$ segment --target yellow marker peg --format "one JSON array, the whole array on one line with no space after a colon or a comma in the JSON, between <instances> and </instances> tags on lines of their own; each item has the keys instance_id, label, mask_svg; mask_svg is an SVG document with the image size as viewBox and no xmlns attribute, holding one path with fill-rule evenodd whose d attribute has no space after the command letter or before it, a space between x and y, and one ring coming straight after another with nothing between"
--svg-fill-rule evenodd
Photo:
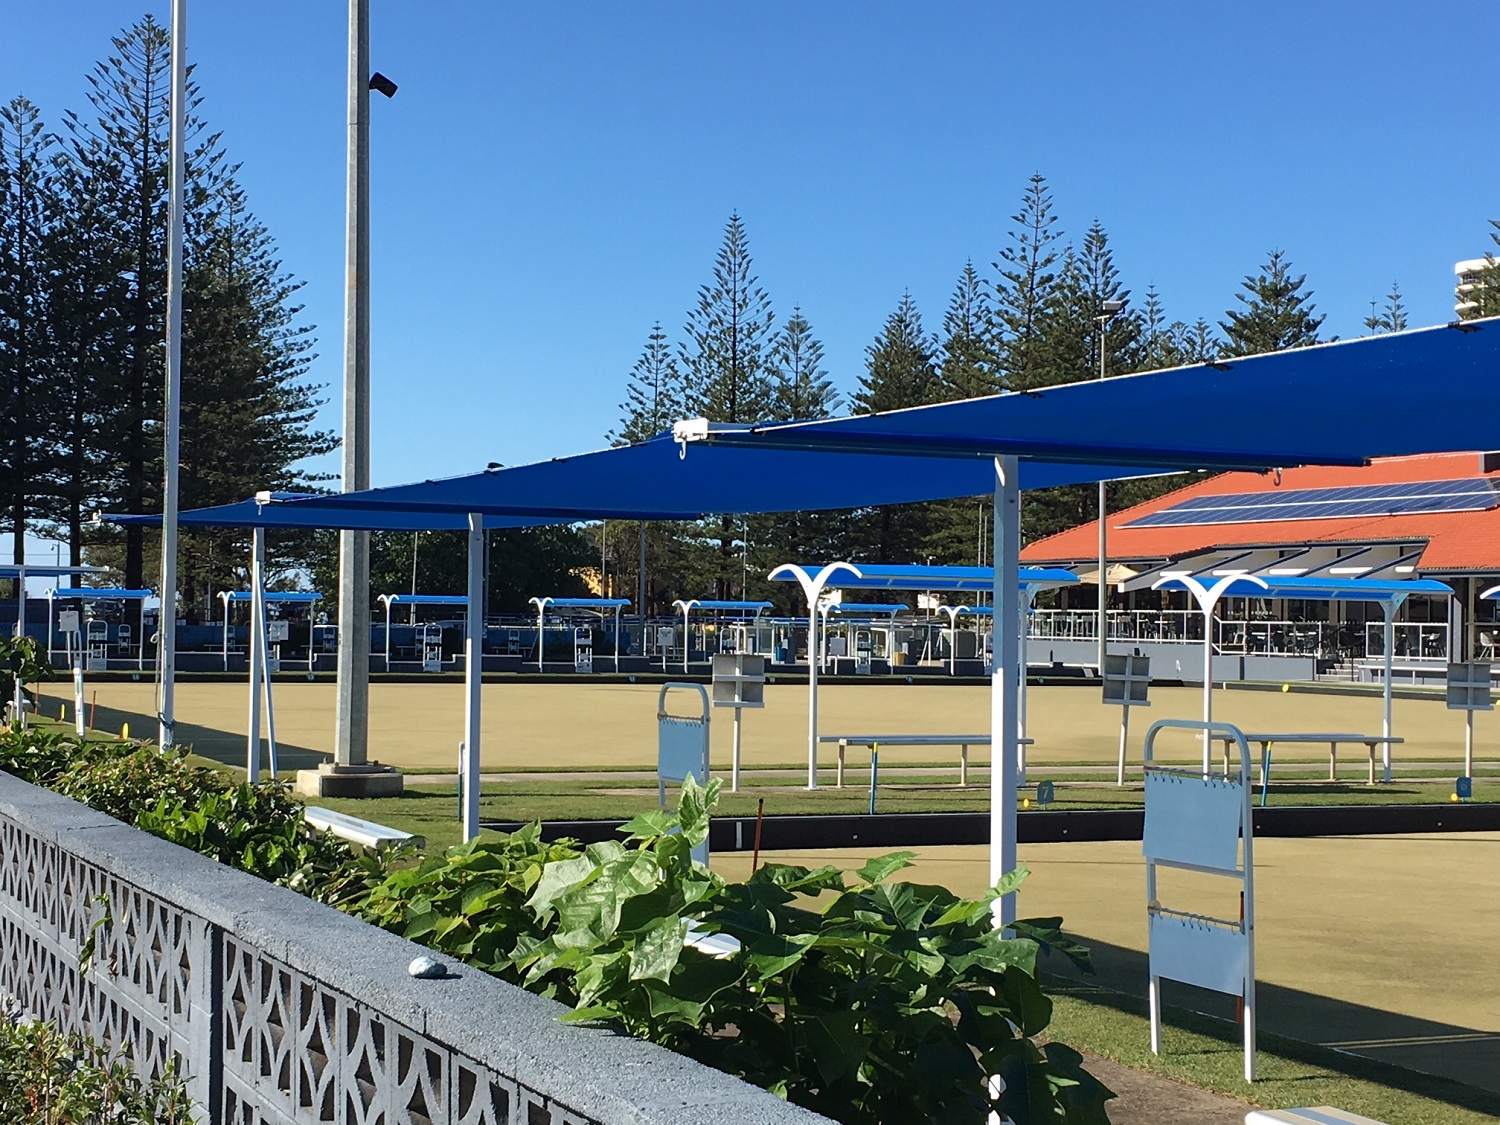
<instances>
[{"instance_id":1,"label":"yellow marker peg","mask_svg":"<svg viewBox=\"0 0 1500 1125\"><path fill-rule=\"evenodd\" d=\"M1288 693L1290 690L1290 683L1284 683L1281 689L1283 693Z\"/></svg>"},{"instance_id":2,"label":"yellow marker peg","mask_svg":"<svg viewBox=\"0 0 1500 1125\"><path fill-rule=\"evenodd\" d=\"M129 740L130 736L129 731L129 724L125 722L122 726L120 736L121 740Z\"/></svg>"}]
</instances>

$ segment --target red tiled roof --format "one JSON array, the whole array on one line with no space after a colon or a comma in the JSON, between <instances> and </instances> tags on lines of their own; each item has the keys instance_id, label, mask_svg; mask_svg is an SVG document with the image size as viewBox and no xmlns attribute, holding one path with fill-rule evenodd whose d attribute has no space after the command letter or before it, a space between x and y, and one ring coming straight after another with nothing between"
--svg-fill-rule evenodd
<instances>
[{"instance_id":1,"label":"red tiled roof","mask_svg":"<svg viewBox=\"0 0 1500 1125\"><path fill-rule=\"evenodd\" d=\"M1364 467L1309 467L1284 470L1279 487L1273 475L1242 472L1210 476L1163 496L1108 517L1108 553L1112 559L1175 559L1223 546L1247 545L1427 541L1418 569L1427 573L1500 570L1500 506L1486 511L1182 526L1125 527L1132 521L1195 497L1374 484L1451 480L1484 475L1500 484L1500 471L1482 475L1477 452L1386 459ZM1020 556L1028 564L1069 562L1097 558L1097 521L1027 544Z\"/></svg>"}]
</instances>

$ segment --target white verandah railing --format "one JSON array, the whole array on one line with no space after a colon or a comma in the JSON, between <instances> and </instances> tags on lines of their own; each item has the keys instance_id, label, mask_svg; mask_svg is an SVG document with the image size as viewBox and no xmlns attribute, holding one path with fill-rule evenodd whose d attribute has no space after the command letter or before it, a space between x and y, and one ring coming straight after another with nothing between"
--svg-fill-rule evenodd
<instances>
[{"instance_id":1,"label":"white verandah railing","mask_svg":"<svg viewBox=\"0 0 1500 1125\"><path fill-rule=\"evenodd\" d=\"M1266 655L1311 656L1332 661L1384 659L1382 627L1380 622L1354 623L1278 620L1214 619L1214 652L1229 655ZM1198 611L1197 610L1112 610L1106 614L1110 641L1199 645L1203 638L1203 617ZM1395 626L1394 657L1399 660L1445 662L1450 654L1449 628L1446 622L1398 622ZM1092 610L1036 610L1029 619L1029 639L1093 641L1097 638L1097 613Z\"/></svg>"}]
</instances>

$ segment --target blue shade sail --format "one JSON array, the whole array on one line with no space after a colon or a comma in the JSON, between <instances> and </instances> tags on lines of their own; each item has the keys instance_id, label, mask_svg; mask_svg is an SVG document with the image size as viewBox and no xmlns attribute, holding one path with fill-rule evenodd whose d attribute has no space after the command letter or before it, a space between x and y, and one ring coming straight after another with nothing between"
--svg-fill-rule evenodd
<instances>
[{"instance_id":1,"label":"blue shade sail","mask_svg":"<svg viewBox=\"0 0 1500 1125\"><path fill-rule=\"evenodd\" d=\"M775 449L842 451L847 454L901 453L932 458L1010 455L1035 461L1225 469L1262 469L1303 465L1361 465L1375 457L1488 449L1494 447L1496 418L1500 416L1500 325L1489 319L951 403L821 421L732 427L680 424L679 432L693 444Z\"/></svg>"},{"instance_id":2,"label":"blue shade sail","mask_svg":"<svg viewBox=\"0 0 1500 1125\"><path fill-rule=\"evenodd\" d=\"M200 526L281 529L310 529L333 528L374 531L427 531L468 529L467 513L428 510L414 511L363 509L337 514L324 510L301 507L291 502L322 494L276 492L271 494L269 503L260 503L253 498L236 503L181 511L178 522L183 526ZM560 524L569 521L540 517L491 517L484 522L487 530ZM160 514L103 514L102 522L122 525L160 526ZM28 574L36 573L28 567Z\"/></svg>"},{"instance_id":3,"label":"blue shade sail","mask_svg":"<svg viewBox=\"0 0 1500 1125\"><path fill-rule=\"evenodd\" d=\"M857 577L845 571L834 574L827 583L828 589L880 589L952 592L992 591L994 583L994 570L990 567L855 564L861 575ZM1080 580L1070 571L1059 568L1023 568L1019 572L1021 588L1074 585ZM795 576L785 572L771 579L777 581L796 581Z\"/></svg>"},{"instance_id":4,"label":"blue shade sail","mask_svg":"<svg viewBox=\"0 0 1500 1125\"><path fill-rule=\"evenodd\" d=\"M489 516L544 517L573 521L607 519L646 520L695 519L708 514L740 514L842 509L993 494L996 480L991 459L927 460L895 455L848 456L840 453L725 448L681 447L667 435L638 444L457 477L292 501L281 507L308 511L309 519L329 521L326 526L359 526L345 521L367 518L370 511L482 513ZM1076 464L1028 464L1021 468L1020 486L1028 489L1144 475L1141 468L1116 469Z\"/></svg>"},{"instance_id":5,"label":"blue shade sail","mask_svg":"<svg viewBox=\"0 0 1500 1125\"><path fill-rule=\"evenodd\" d=\"M1121 525L1127 528L1204 525L1482 511L1500 506L1500 496L1490 479L1478 477L1453 480L1381 484L1195 497Z\"/></svg>"}]
</instances>

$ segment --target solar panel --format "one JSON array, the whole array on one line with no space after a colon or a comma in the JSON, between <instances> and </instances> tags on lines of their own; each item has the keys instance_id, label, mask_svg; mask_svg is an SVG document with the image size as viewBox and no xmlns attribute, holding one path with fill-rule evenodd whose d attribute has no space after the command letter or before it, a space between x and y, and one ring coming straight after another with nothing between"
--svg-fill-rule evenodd
<instances>
[{"instance_id":1,"label":"solar panel","mask_svg":"<svg viewBox=\"0 0 1500 1125\"><path fill-rule=\"evenodd\" d=\"M1500 495L1489 478L1469 478L1453 480L1414 482L1193 497L1171 507L1141 517L1122 526L1131 528L1203 525L1483 511L1500 506Z\"/></svg>"}]
</instances>

